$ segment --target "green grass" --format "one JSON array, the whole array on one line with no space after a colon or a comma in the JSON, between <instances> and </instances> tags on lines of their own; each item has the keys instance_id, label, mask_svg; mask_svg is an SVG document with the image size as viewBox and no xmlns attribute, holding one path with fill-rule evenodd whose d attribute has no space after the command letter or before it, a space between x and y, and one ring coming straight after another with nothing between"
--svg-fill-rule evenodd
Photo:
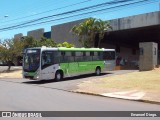
<instances>
[{"instance_id":1,"label":"green grass","mask_svg":"<svg viewBox=\"0 0 160 120\"><path fill-rule=\"evenodd\" d=\"M150 71L144 72L137 72L120 75L117 75L113 76L100 79L102 82L96 85L100 86L98 87L108 88L125 89L133 89L142 90L150 92L160 92L160 71L159 69L157 70Z\"/></svg>"}]
</instances>

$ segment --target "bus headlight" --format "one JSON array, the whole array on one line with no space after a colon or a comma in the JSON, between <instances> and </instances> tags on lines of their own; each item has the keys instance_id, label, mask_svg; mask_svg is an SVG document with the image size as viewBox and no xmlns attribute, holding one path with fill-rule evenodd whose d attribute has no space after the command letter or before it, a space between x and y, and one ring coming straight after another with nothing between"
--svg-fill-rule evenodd
<instances>
[{"instance_id":1,"label":"bus headlight","mask_svg":"<svg viewBox=\"0 0 160 120\"><path fill-rule=\"evenodd\" d=\"M35 77L38 79L39 79L39 76Z\"/></svg>"}]
</instances>

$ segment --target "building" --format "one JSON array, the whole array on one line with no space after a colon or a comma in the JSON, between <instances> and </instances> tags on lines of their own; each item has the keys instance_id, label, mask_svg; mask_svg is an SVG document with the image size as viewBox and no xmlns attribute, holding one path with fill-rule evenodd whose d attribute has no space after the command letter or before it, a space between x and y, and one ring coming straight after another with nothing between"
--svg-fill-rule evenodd
<instances>
[{"instance_id":1,"label":"building","mask_svg":"<svg viewBox=\"0 0 160 120\"><path fill-rule=\"evenodd\" d=\"M101 42L101 46L99 47L106 48L111 48L116 49L118 59L116 64L120 64L120 61L123 60L123 66L127 65L127 67L132 68L130 67L136 68L137 65L138 67L139 55L139 43L142 42L155 42L159 44L160 44L160 33L159 35L160 27L160 12L151 12L153 13L149 13L138 15L122 18L111 20L110 19L110 23L113 28L111 31L107 32L106 33L104 38ZM70 30L74 25L79 23L83 21L84 20L78 20L80 21L75 21L67 23L54 26L52 26L52 39L55 38L56 42L68 41L69 42L74 44L78 47L81 47L81 45L78 41L77 37L72 35L70 32ZM95 38L95 44L97 40Z\"/></svg>"},{"instance_id":2,"label":"building","mask_svg":"<svg viewBox=\"0 0 160 120\"><path fill-rule=\"evenodd\" d=\"M117 65L121 64L124 66L131 68L135 68L138 66L139 56L139 43L142 42L154 42L158 43L159 46L160 44L160 33L159 35L160 27L160 11L156 11L158 12L154 12L148 13L122 18L111 20L110 19L110 23L113 29L106 33L103 40L101 42L101 46L99 47L106 48L111 48L116 49L117 55ZM61 43L65 41L66 41L73 44L77 47L81 47L82 46L79 42L77 36L73 35L70 31L73 26L80 23L81 22L85 20L83 19L81 20L75 21L58 25L55 25L51 27L51 39L55 41L57 43ZM32 36L38 39L43 35L45 35L44 33L44 29L39 29L28 33L29 36ZM95 40L95 44L96 42L98 38L96 38ZM119 62L123 60L123 64Z\"/></svg>"},{"instance_id":3,"label":"building","mask_svg":"<svg viewBox=\"0 0 160 120\"><path fill-rule=\"evenodd\" d=\"M71 30L73 26L78 24L84 21L84 19L80 20L71 22L58 25L51 26L51 39L55 41L57 43L62 43L66 41L73 44L77 47L82 47L81 43L78 42L78 36L74 35L73 34L71 31Z\"/></svg>"}]
</instances>

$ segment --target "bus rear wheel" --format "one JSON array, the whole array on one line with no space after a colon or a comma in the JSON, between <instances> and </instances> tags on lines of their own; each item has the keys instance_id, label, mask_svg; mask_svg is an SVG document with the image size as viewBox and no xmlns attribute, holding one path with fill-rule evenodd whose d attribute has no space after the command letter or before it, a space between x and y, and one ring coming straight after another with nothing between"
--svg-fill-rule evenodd
<instances>
[{"instance_id":1,"label":"bus rear wheel","mask_svg":"<svg viewBox=\"0 0 160 120\"><path fill-rule=\"evenodd\" d=\"M55 81L57 81L57 82L63 79L63 74L59 71L57 71L55 75Z\"/></svg>"},{"instance_id":2,"label":"bus rear wheel","mask_svg":"<svg viewBox=\"0 0 160 120\"><path fill-rule=\"evenodd\" d=\"M95 73L98 77L101 73L101 71L100 67L97 67Z\"/></svg>"}]
</instances>

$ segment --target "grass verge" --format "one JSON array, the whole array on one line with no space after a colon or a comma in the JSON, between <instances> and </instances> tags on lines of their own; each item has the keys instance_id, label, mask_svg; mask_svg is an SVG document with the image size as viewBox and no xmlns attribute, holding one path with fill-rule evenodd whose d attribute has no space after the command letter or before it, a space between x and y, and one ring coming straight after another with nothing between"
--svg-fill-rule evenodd
<instances>
[{"instance_id":1,"label":"grass verge","mask_svg":"<svg viewBox=\"0 0 160 120\"><path fill-rule=\"evenodd\" d=\"M145 91L152 92L160 92L160 69L154 69L156 70L141 72L135 72L126 74L118 75L113 76L100 79L102 82L97 85L100 87L107 88L124 89L131 89L131 90L133 89Z\"/></svg>"}]
</instances>

